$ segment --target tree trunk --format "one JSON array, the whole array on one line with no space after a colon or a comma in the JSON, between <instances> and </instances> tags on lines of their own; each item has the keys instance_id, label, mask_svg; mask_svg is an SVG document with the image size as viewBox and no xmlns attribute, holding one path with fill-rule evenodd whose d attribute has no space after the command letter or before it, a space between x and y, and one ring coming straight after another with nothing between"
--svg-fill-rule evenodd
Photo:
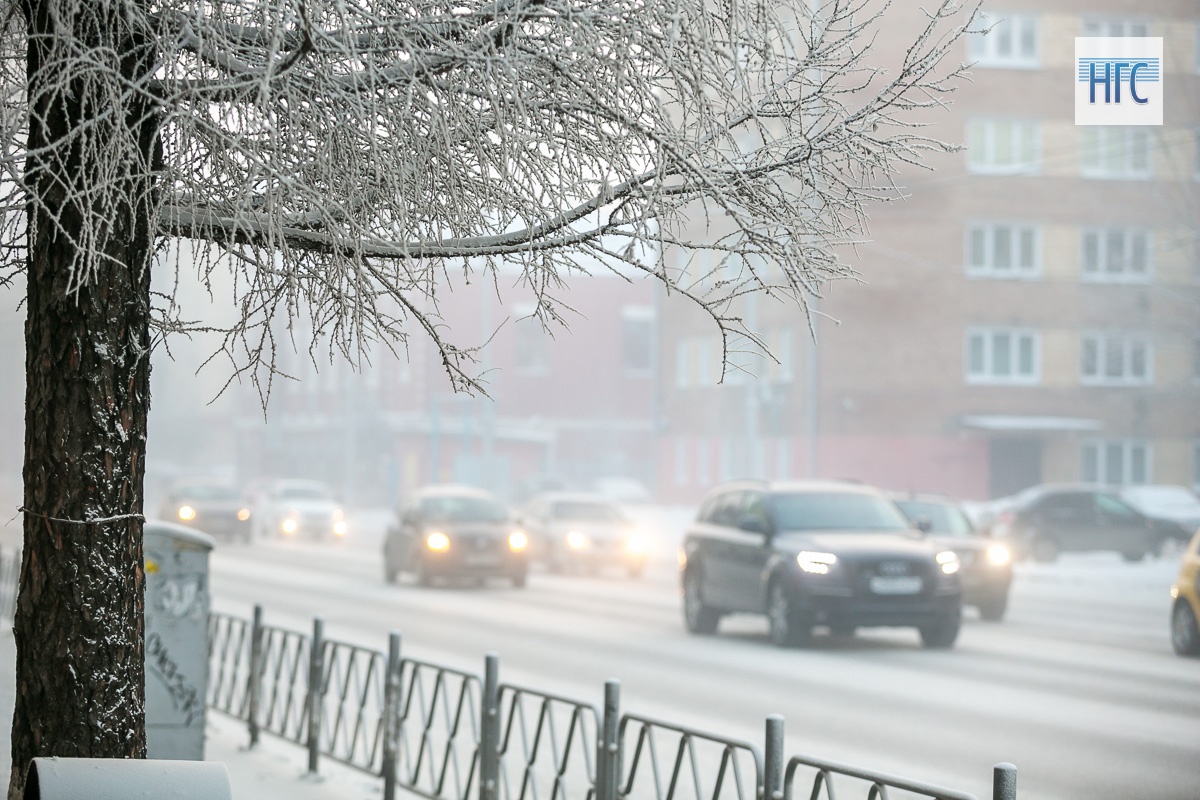
<instances>
[{"instance_id":1,"label":"tree trunk","mask_svg":"<svg viewBox=\"0 0 1200 800\"><path fill-rule=\"evenodd\" d=\"M149 405L151 232L156 206L153 175L159 153L157 119L141 95L118 89L147 72L150 52L125 25L121 4L112 0L30 0L25 4L29 28L28 73L30 120L26 181L28 226L23 560L14 628L17 657L10 799L22 797L29 760L41 756L137 758L145 757L142 514L146 422ZM90 58L113 58L109 83L70 60L89 48Z\"/></svg>"}]
</instances>

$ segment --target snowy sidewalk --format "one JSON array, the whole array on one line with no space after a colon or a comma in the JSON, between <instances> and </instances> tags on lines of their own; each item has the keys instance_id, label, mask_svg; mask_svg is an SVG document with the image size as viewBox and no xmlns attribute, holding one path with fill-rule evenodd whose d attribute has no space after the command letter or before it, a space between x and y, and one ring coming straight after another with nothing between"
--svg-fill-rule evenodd
<instances>
[{"instance_id":1,"label":"snowy sidewalk","mask_svg":"<svg viewBox=\"0 0 1200 800\"><path fill-rule=\"evenodd\" d=\"M382 780L328 760L321 761L319 777L306 776L307 755L304 748L263 733L258 746L251 751L246 748L248 737L245 724L208 708L206 730L206 760L224 763L229 773L234 800L379 800L382 796ZM11 764L11 724L15 695L15 645L11 628L5 627L0 633L0 764L7 778Z\"/></svg>"}]
</instances>

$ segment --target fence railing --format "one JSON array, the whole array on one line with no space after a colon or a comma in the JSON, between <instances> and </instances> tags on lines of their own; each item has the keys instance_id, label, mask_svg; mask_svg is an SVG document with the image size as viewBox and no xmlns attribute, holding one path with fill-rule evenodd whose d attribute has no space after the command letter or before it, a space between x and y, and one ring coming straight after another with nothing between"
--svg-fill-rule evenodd
<instances>
[{"instance_id":1,"label":"fence railing","mask_svg":"<svg viewBox=\"0 0 1200 800\"><path fill-rule=\"evenodd\" d=\"M834 785L872 800L914 796L931 800L977 800L971 794L872 770L801 755L784 760L784 718L773 714L766 719L764 746L634 714L621 714L619 681L605 683L603 706L500 682L498 657L485 655L483 676L402 656L400 634L390 634L386 653L326 638L319 617L308 635L263 624L261 607L256 607L251 621L216 613L210 615L208 706L246 722L251 746L264 731L308 748L308 771L316 773L323 757L382 778L384 800L394 800L398 788L432 800L765 800L836 799ZM1016 800L1016 767L1002 762L992 770L992 800Z\"/></svg>"}]
</instances>

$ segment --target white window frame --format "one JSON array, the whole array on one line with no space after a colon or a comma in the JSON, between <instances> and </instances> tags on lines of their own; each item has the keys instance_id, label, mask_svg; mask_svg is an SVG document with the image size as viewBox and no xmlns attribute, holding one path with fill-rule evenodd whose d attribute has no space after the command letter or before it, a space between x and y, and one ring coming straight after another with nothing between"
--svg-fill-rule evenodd
<instances>
[{"instance_id":1,"label":"white window frame","mask_svg":"<svg viewBox=\"0 0 1200 800\"><path fill-rule=\"evenodd\" d=\"M1084 18L1082 34L1085 37L1145 37L1150 35L1150 26L1148 21L1144 19L1123 17L1090 16Z\"/></svg>"},{"instance_id":2,"label":"white window frame","mask_svg":"<svg viewBox=\"0 0 1200 800\"><path fill-rule=\"evenodd\" d=\"M1036 120L1016 119L975 118L967 122L967 169L969 173L996 175L1031 175L1039 173L1041 155L1040 126ZM1021 159L1025 143L1030 147L1027 159ZM999 160L1006 149L1010 157L1008 161Z\"/></svg>"},{"instance_id":3,"label":"white window frame","mask_svg":"<svg viewBox=\"0 0 1200 800\"><path fill-rule=\"evenodd\" d=\"M964 334L964 375L967 383L974 385L1037 385L1041 383L1041 343L1040 334L1036 329L1021 327L969 327ZM1008 375L997 374L997 354L995 350L996 336L1009 335L1008 361L1012 369ZM1030 341L1032 368L1030 374L1018 374L1022 339ZM977 337L982 343L983 369L972 371L972 341Z\"/></svg>"},{"instance_id":4,"label":"white window frame","mask_svg":"<svg viewBox=\"0 0 1200 800\"><path fill-rule=\"evenodd\" d=\"M974 278L1036 280L1042 275L1042 246L1040 226L1029 223L997 222L972 222L966 226L964 241L964 253L965 275ZM1008 267L1001 266L997 257L999 252L998 244L1005 236L1009 241L1010 263ZM1027 264L1021 263L1022 239L1027 236L1031 239L1032 260ZM982 241L982 262L975 261L976 237Z\"/></svg>"},{"instance_id":5,"label":"white window frame","mask_svg":"<svg viewBox=\"0 0 1200 800\"><path fill-rule=\"evenodd\" d=\"M1039 16L1033 14L992 11L979 14L984 27L990 29L986 35L981 33L970 36L968 43L968 58L978 67L1035 69L1041 65ZM1031 35L1033 42L1032 52L1025 52L1021 45L1025 35Z\"/></svg>"},{"instance_id":6,"label":"white window frame","mask_svg":"<svg viewBox=\"0 0 1200 800\"><path fill-rule=\"evenodd\" d=\"M1151 280L1154 264L1154 246L1151 232L1143 228L1110 226L1106 227L1086 227L1081 231L1080 252L1081 263L1080 268L1081 279L1091 282L1110 283L1147 283ZM1139 239L1141 241L1142 259L1140 272L1135 267ZM1089 250L1094 250L1096 259L1093 263L1088 257ZM1114 247L1114 239L1120 239L1119 247ZM1094 238L1094 247L1088 242Z\"/></svg>"},{"instance_id":7,"label":"white window frame","mask_svg":"<svg viewBox=\"0 0 1200 800\"><path fill-rule=\"evenodd\" d=\"M1080 444L1080 477L1085 482L1119 486L1153 483L1153 445L1144 439L1089 439ZM1140 451L1142 470L1140 475L1134 474L1134 454ZM1121 460L1115 471L1116 475L1110 475L1111 462L1114 455ZM1109 480L1113 476L1117 480Z\"/></svg>"},{"instance_id":8,"label":"white window frame","mask_svg":"<svg viewBox=\"0 0 1200 800\"><path fill-rule=\"evenodd\" d=\"M1147 179L1153 176L1153 143L1151 131L1145 126L1095 126L1079 126L1081 175L1086 178L1105 179Z\"/></svg>"},{"instance_id":9,"label":"white window frame","mask_svg":"<svg viewBox=\"0 0 1200 800\"><path fill-rule=\"evenodd\" d=\"M1087 386L1152 386L1154 372L1153 368L1154 354L1152 339L1148 334L1119 331L1087 330L1080 333L1080 384ZM1120 375L1108 375L1107 367L1114 348L1118 348L1121 368ZM1135 350L1139 346L1142 350L1142 359L1144 366L1144 375L1135 375L1132 371ZM1089 346L1093 349L1094 361L1094 370L1089 373L1086 358Z\"/></svg>"}]
</instances>

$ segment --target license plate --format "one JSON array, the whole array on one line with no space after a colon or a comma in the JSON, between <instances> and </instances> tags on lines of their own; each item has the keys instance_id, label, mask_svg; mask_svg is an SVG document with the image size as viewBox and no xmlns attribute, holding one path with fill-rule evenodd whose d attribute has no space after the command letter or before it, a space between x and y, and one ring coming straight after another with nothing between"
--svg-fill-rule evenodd
<instances>
[{"instance_id":1,"label":"license plate","mask_svg":"<svg viewBox=\"0 0 1200 800\"><path fill-rule=\"evenodd\" d=\"M466 566L488 566L497 563L496 556L489 554L467 554L464 559Z\"/></svg>"},{"instance_id":2,"label":"license plate","mask_svg":"<svg viewBox=\"0 0 1200 800\"><path fill-rule=\"evenodd\" d=\"M870 580L870 588L873 593L884 595L907 595L919 593L923 587L922 579L917 576L872 576Z\"/></svg>"}]
</instances>

